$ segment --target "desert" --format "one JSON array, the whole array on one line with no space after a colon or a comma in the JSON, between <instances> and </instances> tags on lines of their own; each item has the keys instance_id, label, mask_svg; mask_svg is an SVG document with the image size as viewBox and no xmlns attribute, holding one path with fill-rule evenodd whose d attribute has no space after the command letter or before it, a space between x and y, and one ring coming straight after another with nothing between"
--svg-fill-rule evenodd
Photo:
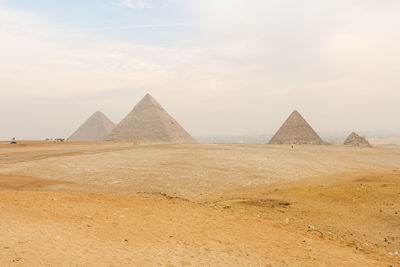
<instances>
[{"instance_id":1,"label":"desert","mask_svg":"<svg viewBox=\"0 0 400 267\"><path fill-rule=\"evenodd\" d=\"M399 265L400 229L400 148L393 146L366 148L338 146L274 145L137 143L129 142L31 142L19 142L16 146L2 141L0 160L0 222L1 266L16 266L94 266L191 266L335 266L339 261L341 266L395 266Z\"/></svg>"}]
</instances>

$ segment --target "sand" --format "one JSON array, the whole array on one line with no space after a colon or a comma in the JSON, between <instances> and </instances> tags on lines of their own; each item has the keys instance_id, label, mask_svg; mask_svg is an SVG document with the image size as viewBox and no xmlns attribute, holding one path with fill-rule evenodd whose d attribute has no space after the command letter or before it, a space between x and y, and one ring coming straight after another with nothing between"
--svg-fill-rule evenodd
<instances>
[{"instance_id":1,"label":"sand","mask_svg":"<svg viewBox=\"0 0 400 267\"><path fill-rule=\"evenodd\" d=\"M71 143L57 144L45 142L22 143L16 147L0 142L0 266L7 266L158 266L396 266L400 264L399 257L394 255L400 248L400 147L355 148L330 146L296 146L293 151L290 146L257 145L165 144L138 144L119 142Z\"/></svg>"}]
</instances>

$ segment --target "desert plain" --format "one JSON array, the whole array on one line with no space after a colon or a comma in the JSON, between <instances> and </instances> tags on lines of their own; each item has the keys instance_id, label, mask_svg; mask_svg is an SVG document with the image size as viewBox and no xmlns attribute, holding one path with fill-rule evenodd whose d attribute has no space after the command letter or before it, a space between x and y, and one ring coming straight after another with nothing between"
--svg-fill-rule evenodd
<instances>
[{"instance_id":1,"label":"desert plain","mask_svg":"<svg viewBox=\"0 0 400 267\"><path fill-rule=\"evenodd\" d=\"M371 148L335 146L313 146L222 144L179 144L116 142L69 142L59 143L32 141L12 145L7 142L0 142L0 266L400 266L400 146L378 146Z\"/></svg>"}]
</instances>

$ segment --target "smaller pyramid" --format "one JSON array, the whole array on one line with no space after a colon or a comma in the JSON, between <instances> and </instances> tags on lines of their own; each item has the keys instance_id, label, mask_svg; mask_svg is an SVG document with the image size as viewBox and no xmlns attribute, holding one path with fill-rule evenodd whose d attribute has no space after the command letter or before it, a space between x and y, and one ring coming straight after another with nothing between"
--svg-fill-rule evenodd
<instances>
[{"instance_id":1,"label":"smaller pyramid","mask_svg":"<svg viewBox=\"0 0 400 267\"><path fill-rule=\"evenodd\" d=\"M320 137L305 120L296 109L288 118L273 137L268 144L296 144L319 145L326 145L327 143L323 141Z\"/></svg>"},{"instance_id":2,"label":"smaller pyramid","mask_svg":"<svg viewBox=\"0 0 400 267\"><path fill-rule=\"evenodd\" d=\"M372 147L368 140L364 137L363 136L359 136L357 133L353 132L352 132L346 140L345 139L344 145L349 146L367 147Z\"/></svg>"},{"instance_id":3,"label":"smaller pyramid","mask_svg":"<svg viewBox=\"0 0 400 267\"><path fill-rule=\"evenodd\" d=\"M111 131L116 125L109 119L100 111L96 111L93 115L78 128L68 139L72 141L97 141L104 140L105 138Z\"/></svg>"},{"instance_id":4,"label":"smaller pyramid","mask_svg":"<svg viewBox=\"0 0 400 267\"><path fill-rule=\"evenodd\" d=\"M106 139L111 140L147 142L164 142L187 143L195 142L194 140L175 119L171 117L155 99L148 93L134 108L111 132Z\"/></svg>"}]
</instances>

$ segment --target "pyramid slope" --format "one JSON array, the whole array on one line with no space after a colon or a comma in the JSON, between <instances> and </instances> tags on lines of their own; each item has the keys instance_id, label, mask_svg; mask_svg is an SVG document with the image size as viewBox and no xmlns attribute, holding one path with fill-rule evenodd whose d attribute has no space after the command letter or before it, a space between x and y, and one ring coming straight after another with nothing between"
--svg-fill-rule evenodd
<instances>
[{"instance_id":1,"label":"pyramid slope","mask_svg":"<svg viewBox=\"0 0 400 267\"><path fill-rule=\"evenodd\" d=\"M357 146L368 147L372 147L371 145L365 137L361 136L354 132L352 132L346 140L345 139L344 145L349 146Z\"/></svg>"},{"instance_id":2,"label":"pyramid slope","mask_svg":"<svg viewBox=\"0 0 400 267\"><path fill-rule=\"evenodd\" d=\"M72 141L97 141L104 140L105 138L111 131L116 125L109 119L100 111L96 111L93 115L78 128L68 139Z\"/></svg>"},{"instance_id":3,"label":"pyramid slope","mask_svg":"<svg viewBox=\"0 0 400 267\"><path fill-rule=\"evenodd\" d=\"M134 108L112 131L106 138L108 140L126 140L144 142L167 142L190 143L195 141L179 124L176 120L171 117L151 95L147 94Z\"/></svg>"},{"instance_id":4,"label":"pyramid slope","mask_svg":"<svg viewBox=\"0 0 400 267\"><path fill-rule=\"evenodd\" d=\"M322 140L319 136L297 111L295 110L288 118L272 138L268 144L297 144L320 145L326 145L327 143Z\"/></svg>"}]
</instances>

